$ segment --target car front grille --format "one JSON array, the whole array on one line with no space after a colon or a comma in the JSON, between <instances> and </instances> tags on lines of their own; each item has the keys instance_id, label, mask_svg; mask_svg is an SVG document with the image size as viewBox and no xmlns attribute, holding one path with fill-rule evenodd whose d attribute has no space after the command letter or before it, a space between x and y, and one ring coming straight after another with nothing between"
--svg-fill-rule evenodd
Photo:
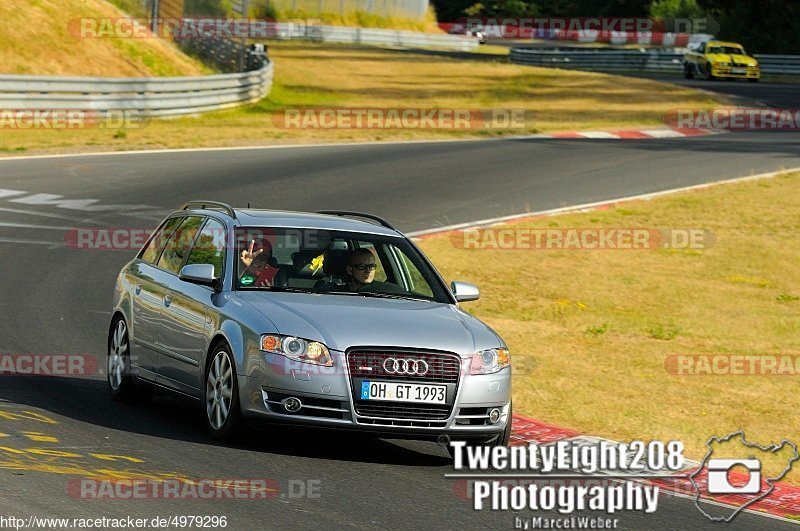
<instances>
[{"instance_id":1,"label":"car front grille","mask_svg":"<svg viewBox=\"0 0 800 531\"><path fill-rule=\"evenodd\" d=\"M457 384L461 367L461 360L457 355L453 354L421 353L417 352L388 352L361 351L348 353L348 361L351 378L380 378L388 381L397 380L430 383L448 383ZM391 358L397 359L424 360L429 366L428 372L424 375L400 375L387 373L383 366L385 361Z\"/></svg>"},{"instance_id":2,"label":"car front grille","mask_svg":"<svg viewBox=\"0 0 800 531\"><path fill-rule=\"evenodd\" d=\"M372 417L392 418L396 418L420 420L444 420L449 417L451 406L445 405L436 405L414 404L405 405L401 403L371 403L368 401L364 401L357 405L357 410L359 414Z\"/></svg>"},{"instance_id":3,"label":"car front grille","mask_svg":"<svg viewBox=\"0 0 800 531\"><path fill-rule=\"evenodd\" d=\"M392 419L414 421L440 421L449 418L454 404L461 368L461 358L455 354L403 351L355 350L347 353L347 360L353 392L355 410L358 415L372 419ZM376 400L360 400L360 382L364 380L372 380L437 384L447 385L447 404L408 403ZM383 368L385 361L391 358L398 360L424 360L429 370L423 375L395 374ZM365 419L358 422L372 422Z\"/></svg>"}]
</instances>

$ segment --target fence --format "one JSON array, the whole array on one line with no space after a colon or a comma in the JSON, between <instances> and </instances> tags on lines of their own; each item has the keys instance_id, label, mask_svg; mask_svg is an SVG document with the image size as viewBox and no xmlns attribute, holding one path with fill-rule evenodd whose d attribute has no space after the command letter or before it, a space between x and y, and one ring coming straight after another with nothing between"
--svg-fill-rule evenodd
<instances>
[{"instance_id":1,"label":"fence","mask_svg":"<svg viewBox=\"0 0 800 531\"><path fill-rule=\"evenodd\" d=\"M83 78L5 75L0 76L0 109L21 110L31 110L50 109L96 111L101 114L111 111L126 111L135 116L148 117L172 116L217 110L257 101L267 95L271 89L273 76L273 65L271 61L258 70L248 72L197 77L147 78Z\"/></svg>"},{"instance_id":2,"label":"fence","mask_svg":"<svg viewBox=\"0 0 800 531\"><path fill-rule=\"evenodd\" d=\"M204 37L202 38L175 38L175 41L184 52L201 60L204 64L209 65L224 73L232 73L260 69L264 65L254 63L250 47L240 42L225 38L213 37Z\"/></svg>"},{"instance_id":3,"label":"fence","mask_svg":"<svg viewBox=\"0 0 800 531\"><path fill-rule=\"evenodd\" d=\"M474 50L480 45L478 39L470 36L428 33L398 30L362 28L322 25L311 25L279 22L267 24L267 30L268 38L281 39L306 39L323 42L329 42L417 47L430 47L445 48L463 51Z\"/></svg>"},{"instance_id":4,"label":"fence","mask_svg":"<svg viewBox=\"0 0 800 531\"><path fill-rule=\"evenodd\" d=\"M513 48L510 55L510 60L515 63L546 67L601 71L681 72L683 68L683 54L669 50L606 50L602 49L585 51L569 50L549 50ZM760 64L762 73L771 74L800 74L800 56L774 55L754 55Z\"/></svg>"}]
</instances>

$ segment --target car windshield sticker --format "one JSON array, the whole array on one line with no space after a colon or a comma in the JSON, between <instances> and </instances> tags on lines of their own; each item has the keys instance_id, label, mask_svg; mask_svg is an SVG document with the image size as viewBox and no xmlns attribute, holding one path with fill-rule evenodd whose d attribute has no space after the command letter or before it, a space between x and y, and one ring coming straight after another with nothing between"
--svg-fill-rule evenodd
<instances>
[{"instance_id":1,"label":"car windshield sticker","mask_svg":"<svg viewBox=\"0 0 800 531\"><path fill-rule=\"evenodd\" d=\"M243 276L240 280L241 285L252 285L255 280L255 278L251 276Z\"/></svg>"}]
</instances>

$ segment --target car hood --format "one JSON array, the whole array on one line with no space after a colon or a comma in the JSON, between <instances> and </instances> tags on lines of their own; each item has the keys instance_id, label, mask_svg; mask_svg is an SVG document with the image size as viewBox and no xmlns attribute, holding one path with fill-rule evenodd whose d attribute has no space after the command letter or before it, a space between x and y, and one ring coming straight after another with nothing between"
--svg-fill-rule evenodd
<instances>
[{"instance_id":1,"label":"car hood","mask_svg":"<svg viewBox=\"0 0 800 531\"><path fill-rule=\"evenodd\" d=\"M333 350L344 351L355 346L415 348L448 351L468 356L477 351L505 345L496 333L485 324L453 305L423 301L372 298L360 296L247 291L239 293L240 297L266 317L279 333L322 342Z\"/></svg>"},{"instance_id":2,"label":"car hood","mask_svg":"<svg viewBox=\"0 0 800 531\"><path fill-rule=\"evenodd\" d=\"M727 63L734 62L741 65L742 64L750 66L753 66L757 64L756 60L750 56L738 54L708 54L709 59L714 62L723 62Z\"/></svg>"}]
</instances>

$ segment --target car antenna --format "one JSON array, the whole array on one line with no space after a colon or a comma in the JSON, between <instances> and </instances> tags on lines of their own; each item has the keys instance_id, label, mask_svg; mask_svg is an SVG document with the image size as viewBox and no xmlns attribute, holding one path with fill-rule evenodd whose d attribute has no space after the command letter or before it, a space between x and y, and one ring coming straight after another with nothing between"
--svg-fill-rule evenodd
<instances>
[{"instance_id":1,"label":"car antenna","mask_svg":"<svg viewBox=\"0 0 800 531\"><path fill-rule=\"evenodd\" d=\"M250 208L250 203L248 200L247 204L247 208L250 209L251 207Z\"/></svg>"}]
</instances>

